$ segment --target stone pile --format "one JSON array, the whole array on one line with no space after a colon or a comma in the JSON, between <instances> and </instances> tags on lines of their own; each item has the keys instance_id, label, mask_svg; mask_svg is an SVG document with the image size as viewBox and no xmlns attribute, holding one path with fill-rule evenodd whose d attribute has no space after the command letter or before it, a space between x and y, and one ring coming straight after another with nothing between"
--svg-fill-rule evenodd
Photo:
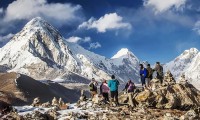
<instances>
[{"instance_id":1,"label":"stone pile","mask_svg":"<svg viewBox=\"0 0 200 120\"><path fill-rule=\"evenodd\" d=\"M200 91L195 88L194 86L190 84L185 80L185 76L183 74L181 77L180 83L176 83L172 75L169 70L165 75L163 82L163 84L160 84L160 81L157 79L153 79L151 82L152 89L145 89L144 91L136 93L133 94L132 101L134 102L134 106L144 106L156 108L161 109L173 109L188 110L195 107L199 107L200 105ZM129 105L133 106L133 103L130 104L130 96L126 95L122 95L120 98L120 102L127 103L129 102Z\"/></svg>"},{"instance_id":2,"label":"stone pile","mask_svg":"<svg viewBox=\"0 0 200 120\"><path fill-rule=\"evenodd\" d=\"M175 84L176 82L173 76L170 71L167 71L164 77L163 81L163 85L166 85L164 86Z\"/></svg>"},{"instance_id":3,"label":"stone pile","mask_svg":"<svg viewBox=\"0 0 200 120\"><path fill-rule=\"evenodd\" d=\"M187 84L188 82L186 79L185 75L183 74L182 74L180 79L179 82L181 84Z\"/></svg>"}]
</instances>

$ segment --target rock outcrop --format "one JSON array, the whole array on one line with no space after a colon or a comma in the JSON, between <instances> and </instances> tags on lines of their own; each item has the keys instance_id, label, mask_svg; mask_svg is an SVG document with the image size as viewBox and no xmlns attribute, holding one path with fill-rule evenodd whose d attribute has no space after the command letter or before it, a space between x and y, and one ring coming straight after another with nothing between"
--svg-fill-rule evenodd
<instances>
[{"instance_id":1,"label":"rock outcrop","mask_svg":"<svg viewBox=\"0 0 200 120\"><path fill-rule=\"evenodd\" d=\"M111 100L110 104L104 103L100 96L96 95L92 100L85 98L84 91L81 92L81 96L79 101L75 104L66 104L62 101L61 97L58 101L55 96L52 101L52 104L48 103L41 104L36 98L34 103L40 106L31 107L28 109L35 109L31 111L32 114L29 113L21 116L17 113L13 112L7 115L3 116L4 118L21 119L45 119L43 120L50 119L82 119L92 120L96 119L103 120L108 120L112 119L117 120L125 120L123 119L130 120L162 120L200 120L200 91L195 88L194 86L187 82L183 74L181 78L180 78L182 82L178 83L175 82L172 74L168 71L164 78L163 84L162 85L158 79L153 79L150 84L155 87L151 89L146 89L142 90L141 88L137 88L134 93L123 94L119 96L119 100L120 104L119 106L113 106ZM17 112L24 111L21 109L27 110L27 108L21 107ZM66 105L68 107L62 107ZM44 106L46 108L40 108Z\"/></svg>"},{"instance_id":2,"label":"rock outcrop","mask_svg":"<svg viewBox=\"0 0 200 120\"><path fill-rule=\"evenodd\" d=\"M36 107L34 106L39 106L41 103L39 97L38 97L34 99L32 105L32 106Z\"/></svg>"},{"instance_id":3,"label":"rock outcrop","mask_svg":"<svg viewBox=\"0 0 200 120\"><path fill-rule=\"evenodd\" d=\"M151 82L152 89L150 90L147 89L141 92L134 94L138 94L133 99L134 102L140 105L144 105L148 107L160 108L165 109L163 108L170 109L174 109L187 110L196 107L200 106L200 91L196 89L193 85L188 83L185 79L185 77L186 76L182 75L180 83L176 83L172 75L169 70L165 75L163 82L161 85L158 79L153 79Z\"/></svg>"}]
</instances>

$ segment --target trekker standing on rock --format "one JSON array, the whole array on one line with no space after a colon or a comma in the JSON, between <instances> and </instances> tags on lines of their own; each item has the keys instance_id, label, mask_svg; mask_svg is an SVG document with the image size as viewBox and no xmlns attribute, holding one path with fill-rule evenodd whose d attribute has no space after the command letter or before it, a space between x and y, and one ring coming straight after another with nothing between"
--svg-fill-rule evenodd
<instances>
[{"instance_id":1,"label":"trekker standing on rock","mask_svg":"<svg viewBox=\"0 0 200 120\"><path fill-rule=\"evenodd\" d=\"M107 80L104 80L101 85L100 88L100 95L101 93L103 97L105 102L108 102L109 100L109 92L110 90L106 81Z\"/></svg>"},{"instance_id":2,"label":"trekker standing on rock","mask_svg":"<svg viewBox=\"0 0 200 120\"><path fill-rule=\"evenodd\" d=\"M135 86L135 85L130 79L125 86L126 87L122 90L124 91L125 89L127 93L128 92L129 93L134 92Z\"/></svg>"},{"instance_id":3,"label":"trekker standing on rock","mask_svg":"<svg viewBox=\"0 0 200 120\"><path fill-rule=\"evenodd\" d=\"M150 87L150 81L152 80L153 76L153 70L150 66L150 64L147 64L147 68L146 68L148 72L148 73L147 77L145 81L146 81L146 85L149 89Z\"/></svg>"},{"instance_id":4,"label":"trekker standing on rock","mask_svg":"<svg viewBox=\"0 0 200 120\"><path fill-rule=\"evenodd\" d=\"M111 97L111 101L112 103L114 99L116 105L119 105L118 98L118 91L119 81L115 79L115 77L113 74L111 77L111 80L109 80L108 85L110 89Z\"/></svg>"},{"instance_id":5,"label":"trekker standing on rock","mask_svg":"<svg viewBox=\"0 0 200 120\"><path fill-rule=\"evenodd\" d=\"M97 87L98 83L96 82L94 78L91 79L93 80L89 83L89 87L91 96L92 99L97 93Z\"/></svg>"},{"instance_id":6,"label":"trekker standing on rock","mask_svg":"<svg viewBox=\"0 0 200 120\"><path fill-rule=\"evenodd\" d=\"M146 68L144 68L143 64L140 64L140 74L142 85L142 87L145 87L145 80L147 76L148 72Z\"/></svg>"},{"instance_id":7,"label":"trekker standing on rock","mask_svg":"<svg viewBox=\"0 0 200 120\"><path fill-rule=\"evenodd\" d=\"M160 64L160 62L156 62L156 65L154 69L152 70L157 72L157 79L159 79L161 84L163 83L163 68Z\"/></svg>"}]
</instances>

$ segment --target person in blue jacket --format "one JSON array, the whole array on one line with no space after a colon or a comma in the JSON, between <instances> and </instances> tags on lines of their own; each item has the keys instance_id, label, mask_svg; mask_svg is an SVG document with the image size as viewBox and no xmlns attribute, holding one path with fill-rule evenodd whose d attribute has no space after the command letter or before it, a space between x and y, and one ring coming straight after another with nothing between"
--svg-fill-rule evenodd
<instances>
[{"instance_id":1,"label":"person in blue jacket","mask_svg":"<svg viewBox=\"0 0 200 120\"><path fill-rule=\"evenodd\" d=\"M112 102L114 100L116 105L119 105L118 98L118 90L119 82L120 81L116 80L114 75L112 75L111 78L112 79L108 81L108 85L110 89L111 97Z\"/></svg>"},{"instance_id":2,"label":"person in blue jacket","mask_svg":"<svg viewBox=\"0 0 200 120\"><path fill-rule=\"evenodd\" d=\"M140 74L142 85L143 88L145 85L145 80L147 76L148 72L146 68L144 68L143 64L140 64Z\"/></svg>"}]
</instances>

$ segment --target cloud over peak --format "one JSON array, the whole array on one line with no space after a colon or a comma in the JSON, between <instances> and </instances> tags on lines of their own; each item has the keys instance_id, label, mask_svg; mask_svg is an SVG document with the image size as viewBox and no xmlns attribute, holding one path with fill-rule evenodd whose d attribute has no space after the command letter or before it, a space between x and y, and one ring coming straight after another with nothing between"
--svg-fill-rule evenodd
<instances>
[{"instance_id":1,"label":"cloud over peak","mask_svg":"<svg viewBox=\"0 0 200 120\"><path fill-rule=\"evenodd\" d=\"M90 37L80 38L82 37L73 36L65 40L72 43L78 43L83 42L84 43L92 41L91 40L91 38Z\"/></svg>"},{"instance_id":2,"label":"cloud over peak","mask_svg":"<svg viewBox=\"0 0 200 120\"><path fill-rule=\"evenodd\" d=\"M63 4L59 3L47 3L47 0L17 0L8 5L8 6L5 11L5 15L4 20L6 21L23 20L23 19L28 20L32 18L37 16L41 16L45 18L54 19L52 20L57 20L61 23L67 23L65 22L72 20L76 20L80 18L76 16L77 12L81 9L81 6L79 5L73 5L66 3Z\"/></svg>"},{"instance_id":3,"label":"cloud over peak","mask_svg":"<svg viewBox=\"0 0 200 120\"><path fill-rule=\"evenodd\" d=\"M193 30L197 32L199 36L200 34L200 20L196 22L193 28Z\"/></svg>"},{"instance_id":4,"label":"cloud over peak","mask_svg":"<svg viewBox=\"0 0 200 120\"><path fill-rule=\"evenodd\" d=\"M97 20L94 18L93 17L88 20L89 21L84 22L80 25L79 26L78 28L81 29L81 28L92 29L97 29L97 31L103 33L107 31L108 30L126 29L130 29L132 28L131 24L127 22L123 22L123 18L116 13L108 13L110 14L105 14L105 15L101 17Z\"/></svg>"},{"instance_id":5,"label":"cloud over peak","mask_svg":"<svg viewBox=\"0 0 200 120\"><path fill-rule=\"evenodd\" d=\"M177 10L181 8L185 5L186 1L187 0L144 0L144 6L148 7L152 7L155 13L159 13L164 12L172 8L175 8Z\"/></svg>"}]
</instances>

